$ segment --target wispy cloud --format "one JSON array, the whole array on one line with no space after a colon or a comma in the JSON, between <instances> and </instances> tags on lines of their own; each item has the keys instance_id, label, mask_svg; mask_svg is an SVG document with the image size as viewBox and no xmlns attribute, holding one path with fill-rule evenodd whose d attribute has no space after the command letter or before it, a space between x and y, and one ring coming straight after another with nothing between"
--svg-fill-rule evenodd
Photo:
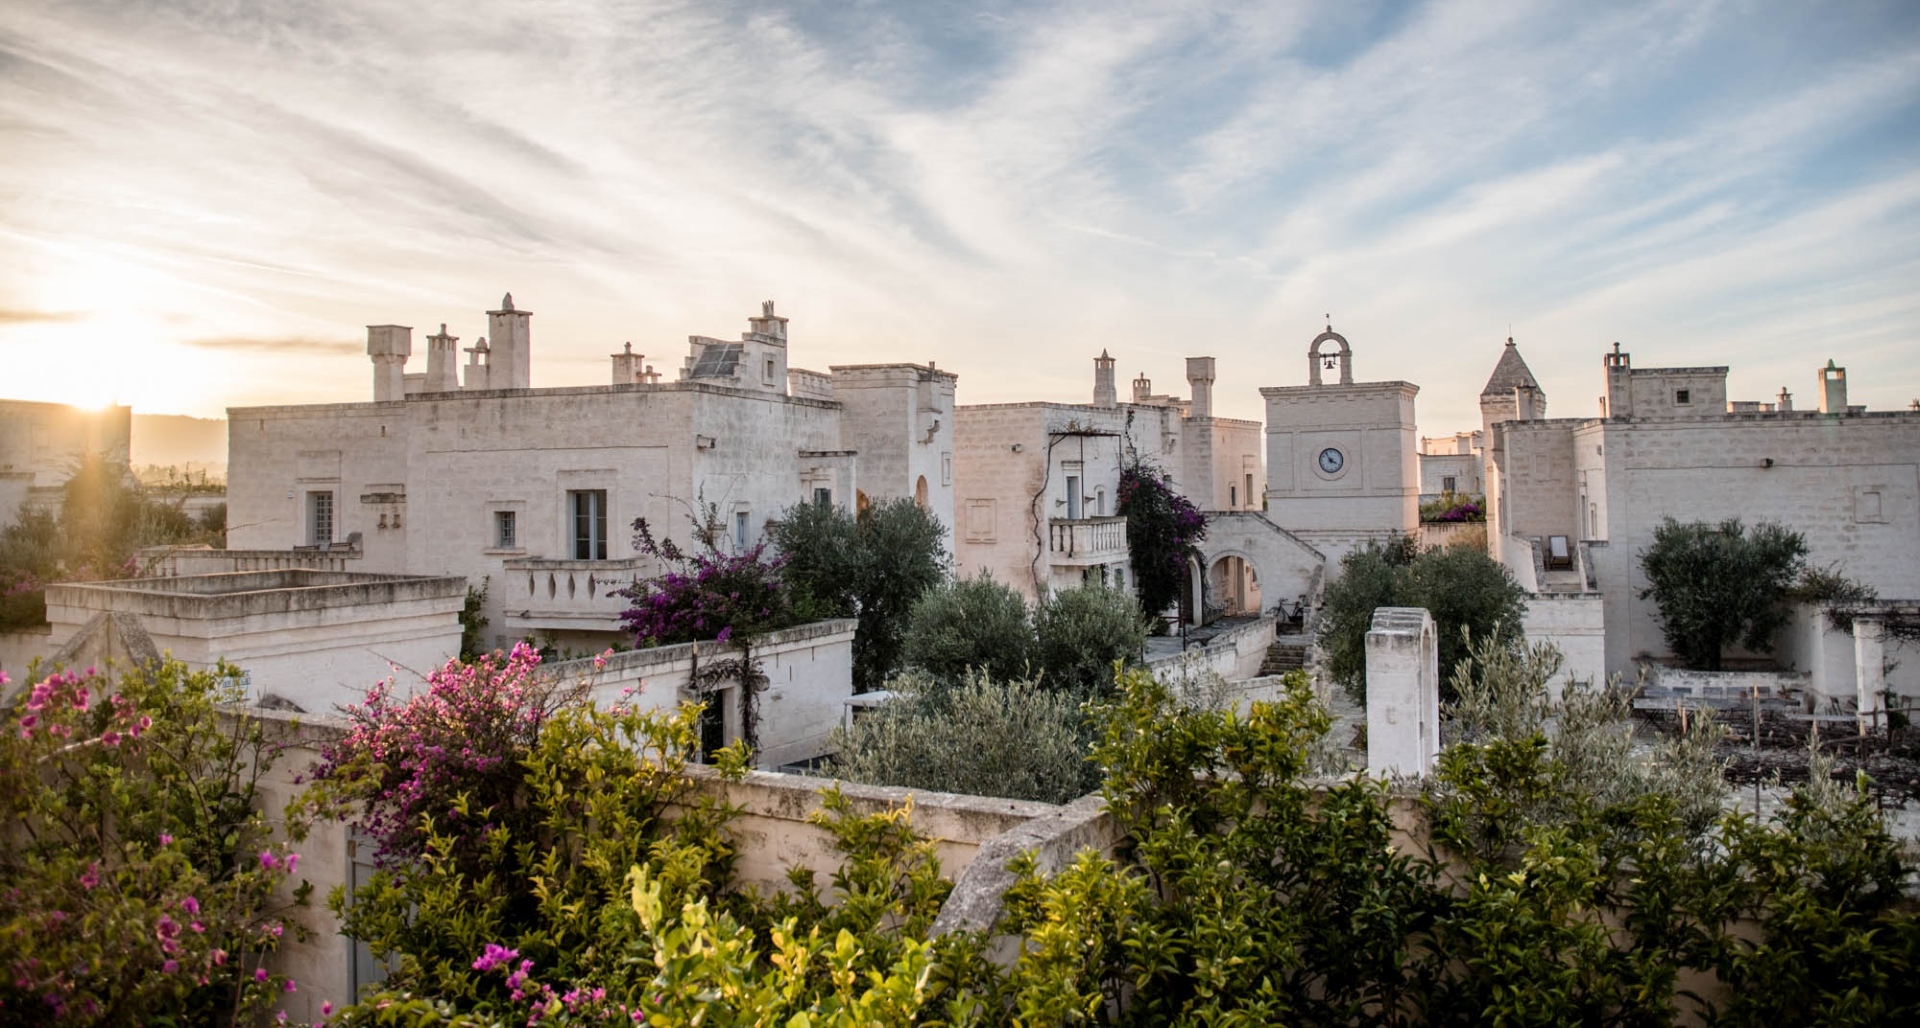
<instances>
[{"instance_id":1,"label":"wispy cloud","mask_svg":"<svg viewBox=\"0 0 1920 1028\"><path fill-rule=\"evenodd\" d=\"M0 308L0 324L61 323L79 321L86 317L85 311L55 311Z\"/></svg>"},{"instance_id":2,"label":"wispy cloud","mask_svg":"<svg viewBox=\"0 0 1920 1028\"><path fill-rule=\"evenodd\" d=\"M1637 338L1639 361L1730 347L1772 378L1806 356L1781 326L1827 326L1877 368L1855 380L1883 407L1920 374L1914 269L1920 254L1909 171L1920 159L1920 12L1895 4L1833 17L1786 0L1295 4L969 1L905 5L694 0L562 0L530 7L499 0L263 0L245 5L128 4L122 0L19 0L0 13L0 197L10 222L0 237L11 308L90 315L64 324L0 316L0 348L142 328L171 353L301 368L299 376L210 375L202 406L361 395L358 325L398 321L484 335L481 313L507 288L536 311L536 375L553 384L598 378L588 368L626 340L671 364L687 333L724 333L767 295L792 314L797 363L930 358L960 372L963 401L1084 395L1091 356L1108 347L1129 367L1177 382L1180 356L1209 350L1247 389L1218 391L1224 413L1258 417L1257 385L1297 382L1306 344L1329 310L1356 345L1361 375L1420 381L1422 425L1439 432L1477 419L1472 402L1510 322L1559 411L1576 411L1606 341Z\"/></svg>"},{"instance_id":3,"label":"wispy cloud","mask_svg":"<svg viewBox=\"0 0 1920 1028\"><path fill-rule=\"evenodd\" d=\"M297 337L264 338L244 337L212 337L184 339L184 344L197 349L245 351L266 354L352 354L365 352L365 343L343 340Z\"/></svg>"}]
</instances>

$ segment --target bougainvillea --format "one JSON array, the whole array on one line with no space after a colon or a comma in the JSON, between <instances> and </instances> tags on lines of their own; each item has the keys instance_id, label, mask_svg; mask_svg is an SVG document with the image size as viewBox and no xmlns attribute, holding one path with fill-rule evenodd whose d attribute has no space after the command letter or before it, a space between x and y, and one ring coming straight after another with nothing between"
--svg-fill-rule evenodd
<instances>
[{"instance_id":1,"label":"bougainvillea","mask_svg":"<svg viewBox=\"0 0 1920 1028\"><path fill-rule=\"evenodd\" d=\"M18 691L6 705L0 763L0 904L0 1022L26 1024L247 1023L294 983L266 971L262 962L294 924L286 919L283 887L303 899L304 889L295 886L299 857L270 836L268 819L255 808L256 783L273 765L276 751L257 721L216 706L239 699L230 667L208 674L170 663L115 679L94 670L54 672Z\"/></svg>"},{"instance_id":2,"label":"bougainvillea","mask_svg":"<svg viewBox=\"0 0 1920 1028\"><path fill-rule=\"evenodd\" d=\"M727 641L797 624L791 593L779 573L785 558L767 558L764 546L756 545L731 555L711 549L689 555L668 540L656 541L645 519L635 521L635 548L660 560L666 570L657 578L635 584L619 593L633 602L621 615L621 624L634 634L636 645L645 647L708 640Z\"/></svg>"},{"instance_id":3,"label":"bougainvillea","mask_svg":"<svg viewBox=\"0 0 1920 1028\"><path fill-rule=\"evenodd\" d=\"M1458 495L1453 493L1444 493L1433 500L1421 503L1419 512L1421 521L1432 523L1446 523L1485 522L1484 498L1476 496Z\"/></svg>"},{"instance_id":4,"label":"bougainvillea","mask_svg":"<svg viewBox=\"0 0 1920 1028\"><path fill-rule=\"evenodd\" d=\"M1169 487L1157 470L1141 461L1122 470L1118 491L1118 513L1126 519L1127 536L1136 589L1142 610L1154 617L1177 602L1190 559L1198 554L1198 544L1206 535L1206 518L1189 500Z\"/></svg>"},{"instance_id":5,"label":"bougainvillea","mask_svg":"<svg viewBox=\"0 0 1920 1028\"><path fill-rule=\"evenodd\" d=\"M477 826L494 823L509 812L524 773L518 763L556 707L565 700L539 671L540 654L523 642L504 655L496 652L465 663L454 659L429 674L423 691L399 695L389 679L370 688L363 702L344 712L351 726L343 738L326 748L311 777L330 786L324 793L356 807L354 826L377 840L376 861L385 867L420 857L427 843L426 818L471 818Z\"/></svg>"}]
</instances>

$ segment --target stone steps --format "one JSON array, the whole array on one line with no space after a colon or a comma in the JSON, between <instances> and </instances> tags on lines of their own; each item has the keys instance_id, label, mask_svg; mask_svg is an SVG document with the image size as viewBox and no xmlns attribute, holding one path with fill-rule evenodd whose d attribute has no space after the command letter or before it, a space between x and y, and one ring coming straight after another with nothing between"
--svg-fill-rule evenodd
<instances>
[{"instance_id":1,"label":"stone steps","mask_svg":"<svg viewBox=\"0 0 1920 1028\"><path fill-rule=\"evenodd\" d=\"M1284 674L1289 671L1303 669L1306 663L1307 644L1300 642L1276 642L1269 646L1259 672L1260 676L1271 676Z\"/></svg>"}]
</instances>

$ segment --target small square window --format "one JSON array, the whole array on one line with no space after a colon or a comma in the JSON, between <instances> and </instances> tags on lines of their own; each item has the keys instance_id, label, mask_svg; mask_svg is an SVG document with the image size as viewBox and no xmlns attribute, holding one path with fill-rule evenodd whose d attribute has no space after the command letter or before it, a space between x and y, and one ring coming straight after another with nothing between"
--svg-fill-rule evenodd
<instances>
[{"instance_id":1,"label":"small square window","mask_svg":"<svg viewBox=\"0 0 1920 1028\"><path fill-rule=\"evenodd\" d=\"M815 487L813 491L813 501L817 506L828 507L832 505L832 492L830 488L824 487Z\"/></svg>"},{"instance_id":2,"label":"small square window","mask_svg":"<svg viewBox=\"0 0 1920 1028\"><path fill-rule=\"evenodd\" d=\"M1690 403L1690 390L1684 389L1675 391L1675 403L1681 405L1685 405Z\"/></svg>"},{"instance_id":3,"label":"small square window","mask_svg":"<svg viewBox=\"0 0 1920 1028\"><path fill-rule=\"evenodd\" d=\"M1457 480L1455 476L1444 476L1442 480L1442 491L1446 493L1451 493L1456 492L1456 488Z\"/></svg>"},{"instance_id":4,"label":"small square window","mask_svg":"<svg viewBox=\"0 0 1920 1028\"><path fill-rule=\"evenodd\" d=\"M501 549L517 549L517 520L515 511L495 511L495 547Z\"/></svg>"}]
</instances>

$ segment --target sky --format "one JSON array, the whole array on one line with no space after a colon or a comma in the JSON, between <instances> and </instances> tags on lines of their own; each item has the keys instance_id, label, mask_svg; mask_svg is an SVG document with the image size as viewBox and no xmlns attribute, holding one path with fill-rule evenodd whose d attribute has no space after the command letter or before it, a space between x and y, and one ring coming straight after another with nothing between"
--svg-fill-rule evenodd
<instances>
[{"instance_id":1,"label":"sky","mask_svg":"<svg viewBox=\"0 0 1920 1028\"><path fill-rule=\"evenodd\" d=\"M1848 366L1853 402L1894 410L1920 396L1920 3L1889 1L1142 3L556 0L176 0L166 3L10 0L0 6L0 396L212 416L233 405L370 400L366 324L414 325L415 365L441 322L470 346L505 291L531 311L536 387L608 382L608 356L629 342L671 379L693 334L735 338L766 298L788 317L793 365L930 360L959 374L960 403L1090 399L1093 357L1110 350L1124 384L1144 372L1159 392L1185 393L1184 356L1217 357L1216 412L1261 419L1259 387L1304 384L1309 343L1329 322L1352 343L1356 379L1414 381L1423 435L1478 426L1477 395L1511 334L1561 417L1597 414L1602 353L1618 340L1639 366L1730 365L1733 399L1770 399L1784 386L1811 407L1818 365Z\"/></svg>"}]
</instances>

